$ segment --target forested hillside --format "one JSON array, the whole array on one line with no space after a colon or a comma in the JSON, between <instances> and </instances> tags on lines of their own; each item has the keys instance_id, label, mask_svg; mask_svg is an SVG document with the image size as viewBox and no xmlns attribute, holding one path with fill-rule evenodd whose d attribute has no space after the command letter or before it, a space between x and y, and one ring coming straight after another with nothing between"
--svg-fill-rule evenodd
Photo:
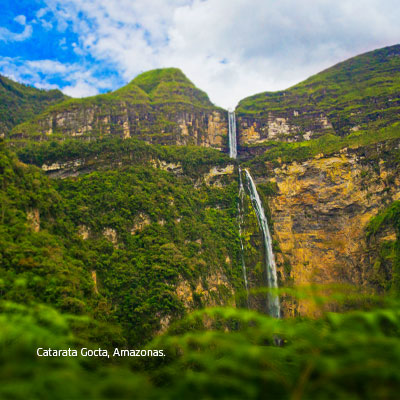
<instances>
[{"instance_id":1,"label":"forested hillside","mask_svg":"<svg viewBox=\"0 0 400 400\"><path fill-rule=\"evenodd\" d=\"M59 103L69 97L57 90L46 91L37 89L33 87L17 83L3 76L0 76L0 135L5 136L10 129L40 113L48 107L53 104Z\"/></svg>"}]
</instances>

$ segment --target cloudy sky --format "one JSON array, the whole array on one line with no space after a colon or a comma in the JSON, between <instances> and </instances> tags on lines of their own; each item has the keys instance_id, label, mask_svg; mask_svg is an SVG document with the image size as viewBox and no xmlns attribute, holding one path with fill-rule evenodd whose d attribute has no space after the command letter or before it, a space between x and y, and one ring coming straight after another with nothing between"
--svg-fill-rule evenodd
<instances>
[{"instance_id":1,"label":"cloudy sky","mask_svg":"<svg viewBox=\"0 0 400 400\"><path fill-rule=\"evenodd\" d=\"M284 89L342 60L369 50L400 43L400 7L396 0L17 0L2 0L0 19L0 73L18 81L40 88L58 88L72 97L83 97L115 89L125 84L143 71L161 67L179 67L200 88L206 91L213 102L226 108L235 106L240 99L262 91Z\"/></svg>"}]
</instances>

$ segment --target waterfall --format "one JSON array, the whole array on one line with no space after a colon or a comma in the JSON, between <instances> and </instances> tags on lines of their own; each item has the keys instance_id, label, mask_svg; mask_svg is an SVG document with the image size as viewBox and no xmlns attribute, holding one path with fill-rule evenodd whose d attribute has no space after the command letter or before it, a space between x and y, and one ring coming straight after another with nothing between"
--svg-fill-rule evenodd
<instances>
[{"instance_id":1,"label":"waterfall","mask_svg":"<svg viewBox=\"0 0 400 400\"><path fill-rule=\"evenodd\" d=\"M262 206L261 200L257 191L256 186L248 170L246 168L245 171L247 180L248 188L253 206L256 213L260 228L263 234L265 251L265 262L268 287L277 289L278 285L275 259L272 248L272 240L264 210ZM280 316L280 307L279 296L272 294L268 294L268 314L279 319Z\"/></svg>"},{"instance_id":2,"label":"waterfall","mask_svg":"<svg viewBox=\"0 0 400 400\"><path fill-rule=\"evenodd\" d=\"M244 190L243 181L242 183L241 169L239 165L239 184L240 182L239 191L239 201L237 205L238 211L238 216L239 234L241 250L241 256L242 268L245 286L246 291L247 295L247 305L249 308L249 300L248 302L249 294L248 281L247 277L247 273L244 256L244 247L242 237L243 211L243 197L245 193Z\"/></svg>"},{"instance_id":3,"label":"waterfall","mask_svg":"<svg viewBox=\"0 0 400 400\"><path fill-rule=\"evenodd\" d=\"M272 248L272 241L266 217L260 198L253 180L248 170L245 169L248 187L253 207L256 213L259 225L263 235L265 251L265 263L268 287L271 288L277 288L278 286L275 260ZM244 188L241 173L241 169L239 166L239 181L240 185L239 190L240 206L238 202L239 233L241 250L242 267L245 286L247 294L247 304L249 291L248 284L246 267L244 257L244 248L242 238L243 210L243 204ZM228 111L229 156L235 160L237 157L237 141L235 111ZM279 319L280 316L280 307L279 296L269 293L268 296L268 314Z\"/></svg>"},{"instance_id":4,"label":"waterfall","mask_svg":"<svg viewBox=\"0 0 400 400\"><path fill-rule=\"evenodd\" d=\"M237 157L237 144L236 127L236 123L235 112L233 111L228 111L228 122L229 132L228 130L229 136L229 154L231 158L236 159Z\"/></svg>"}]
</instances>

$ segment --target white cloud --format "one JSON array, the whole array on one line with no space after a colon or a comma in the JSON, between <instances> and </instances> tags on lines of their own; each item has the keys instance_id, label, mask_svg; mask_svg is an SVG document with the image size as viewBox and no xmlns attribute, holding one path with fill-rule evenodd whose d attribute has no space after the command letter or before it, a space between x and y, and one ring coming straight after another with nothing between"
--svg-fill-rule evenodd
<instances>
[{"instance_id":1,"label":"white cloud","mask_svg":"<svg viewBox=\"0 0 400 400\"><path fill-rule=\"evenodd\" d=\"M176 61L198 85L207 90L214 101L225 106L233 105L244 96L263 91L283 89L337 62L362 52L398 42L400 38L400 26L397 21L400 16L400 11L393 1L386 1L394 7L382 7L382 1L368 0L363 2L341 1L304 0L300 3L292 0L269 1L261 0L235 0L231 1L209 0L196 1L191 5L177 9L169 30L170 42L167 48L163 48L163 62ZM219 60L227 60L222 65Z\"/></svg>"},{"instance_id":2,"label":"white cloud","mask_svg":"<svg viewBox=\"0 0 400 400\"><path fill-rule=\"evenodd\" d=\"M14 20L25 27L24 28L23 32L19 33L15 33L6 28L2 27L0 27L0 41L9 42L17 42L26 40L31 37L33 30L31 25L26 25L26 20L25 16L21 15L17 16Z\"/></svg>"},{"instance_id":3,"label":"white cloud","mask_svg":"<svg viewBox=\"0 0 400 400\"><path fill-rule=\"evenodd\" d=\"M59 89L59 86L55 84L52 84L41 81L37 82L30 83L33 84L31 85L38 89L43 89L48 90Z\"/></svg>"},{"instance_id":4,"label":"white cloud","mask_svg":"<svg viewBox=\"0 0 400 400\"><path fill-rule=\"evenodd\" d=\"M47 8L43 8L39 9L36 13L36 17L38 18L41 18L49 12L49 9Z\"/></svg>"},{"instance_id":5,"label":"white cloud","mask_svg":"<svg viewBox=\"0 0 400 400\"><path fill-rule=\"evenodd\" d=\"M63 87L63 92L68 95L72 97L85 97L92 96L98 94L98 91L96 87L87 83L87 82L80 80L71 85Z\"/></svg>"},{"instance_id":6,"label":"white cloud","mask_svg":"<svg viewBox=\"0 0 400 400\"><path fill-rule=\"evenodd\" d=\"M14 18L14 22L15 21L21 25L25 25L26 23L26 17L23 15L18 15L18 16Z\"/></svg>"},{"instance_id":7,"label":"white cloud","mask_svg":"<svg viewBox=\"0 0 400 400\"><path fill-rule=\"evenodd\" d=\"M60 40L59 39L59 44L58 42L60 48L63 50L67 50L68 48L66 39L65 37L63 38Z\"/></svg>"},{"instance_id":8,"label":"white cloud","mask_svg":"<svg viewBox=\"0 0 400 400\"><path fill-rule=\"evenodd\" d=\"M75 97L84 97L98 94L101 89L108 89L114 86L113 78L104 78L100 79L95 77L96 71L83 65L77 63L71 64L64 64L60 62L51 60L41 60L27 61L16 58L0 57L0 73L12 79L23 83L30 84L41 89L60 89L66 94ZM59 85L48 82L52 80L62 80L69 83L63 85Z\"/></svg>"},{"instance_id":9,"label":"white cloud","mask_svg":"<svg viewBox=\"0 0 400 400\"><path fill-rule=\"evenodd\" d=\"M140 72L153 68L172 66L180 67L195 84L206 91L214 102L225 107L233 107L241 98L261 91L283 89L337 62L362 52L400 42L400 8L395 0L301 0L175 0L120 0L116 3L108 0L46 0L46 7L37 13L38 18L49 17L60 32L70 25L79 38L74 47L75 53L81 56L90 55L100 64L112 65L127 82ZM72 93L92 93L92 89L102 82L86 76L82 81L75 77L68 90ZM3 36L0 28L0 41Z\"/></svg>"}]
</instances>

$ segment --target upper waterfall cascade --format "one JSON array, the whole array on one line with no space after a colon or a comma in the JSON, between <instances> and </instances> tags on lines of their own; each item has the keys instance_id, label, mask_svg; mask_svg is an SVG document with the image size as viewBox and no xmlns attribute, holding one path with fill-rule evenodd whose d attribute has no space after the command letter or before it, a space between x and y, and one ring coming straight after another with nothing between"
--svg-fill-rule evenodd
<instances>
[{"instance_id":1,"label":"upper waterfall cascade","mask_svg":"<svg viewBox=\"0 0 400 400\"><path fill-rule=\"evenodd\" d=\"M237 157L237 142L236 123L235 112L233 111L228 111L228 122L229 144L229 154L231 158L236 159Z\"/></svg>"},{"instance_id":2,"label":"upper waterfall cascade","mask_svg":"<svg viewBox=\"0 0 400 400\"><path fill-rule=\"evenodd\" d=\"M267 280L269 288L278 288L276 265L272 247L272 240L266 216L255 184L248 170L245 169L247 184L253 206L256 213L260 228L263 234L265 251L265 260ZM268 299L268 314L274 317L280 318L280 304L279 297L274 294L269 294Z\"/></svg>"}]
</instances>

